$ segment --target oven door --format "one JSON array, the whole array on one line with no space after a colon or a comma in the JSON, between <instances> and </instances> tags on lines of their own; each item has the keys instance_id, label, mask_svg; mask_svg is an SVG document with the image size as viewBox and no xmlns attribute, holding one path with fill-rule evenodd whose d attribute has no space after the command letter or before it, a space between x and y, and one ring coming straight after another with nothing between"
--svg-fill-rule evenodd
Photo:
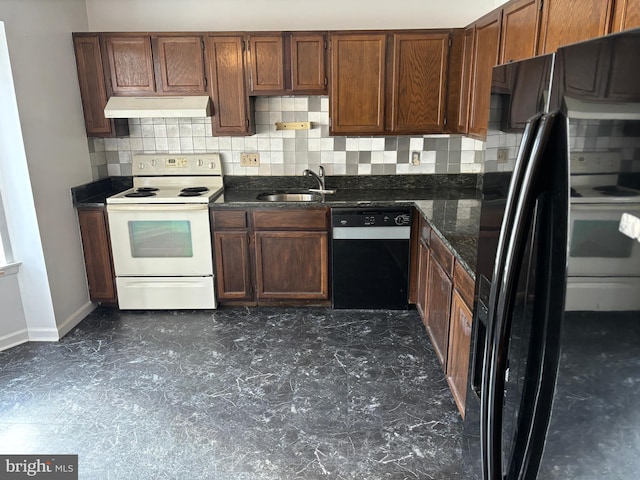
<instances>
[{"instance_id":1,"label":"oven door","mask_svg":"<svg viewBox=\"0 0 640 480\"><path fill-rule=\"evenodd\" d=\"M571 205L569 234L568 271L565 310L570 311L632 311L640 309L640 277L636 276L640 268L640 244L619 231L619 225L623 213L629 213L635 216L640 216L640 205L634 203L613 205L581 203Z\"/></svg>"},{"instance_id":2,"label":"oven door","mask_svg":"<svg viewBox=\"0 0 640 480\"><path fill-rule=\"evenodd\" d=\"M167 277L184 276L211 276L213 272L208 206L200 204L149 204L121 205L107 205L114 265L116 276L163 276Z\"/></svg>"},{"instance_id":3,"label":"oven door","mask_svg":"<svg viewBox=\"0 0 640 480\"><path fill-rule=\"evenodd\" d=\"M640 269L640 244L619 232L619 225L623 213L629 213L635 216L640 216L640 204L615 205L582 203L571 205L571 218L569 231L570 239L569 245L568 276L608 277L613 276L635 276Z\"/></svg>"}]
</instances>

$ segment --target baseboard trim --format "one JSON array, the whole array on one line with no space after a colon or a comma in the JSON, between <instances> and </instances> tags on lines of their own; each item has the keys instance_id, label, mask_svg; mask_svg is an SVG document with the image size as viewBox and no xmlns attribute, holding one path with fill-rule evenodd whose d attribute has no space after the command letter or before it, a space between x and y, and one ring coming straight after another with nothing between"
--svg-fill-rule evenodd
<instances>
[{"instance_id":1,"label":"baseboard trim","mask_svg":"<svg viewBox=\"0 0 640 480\"><path fill-rule=\"evenodd\" d=\"M27 329L22 329L0 337L0 351L6 350L20 344L25 343L29 341L29 337Z\"/></svg>"},{"instance_id":2,"label":"baseboard trim","mask_svg":"<svg viewBox=\"0 0 640 480\"><path fill-rule=\"evenodd\" d=\"M87 302L58 326L58 332L59 338L61 338L71 331L77 325L98 306L91 302Z\"/></svg>"}]
</instances>

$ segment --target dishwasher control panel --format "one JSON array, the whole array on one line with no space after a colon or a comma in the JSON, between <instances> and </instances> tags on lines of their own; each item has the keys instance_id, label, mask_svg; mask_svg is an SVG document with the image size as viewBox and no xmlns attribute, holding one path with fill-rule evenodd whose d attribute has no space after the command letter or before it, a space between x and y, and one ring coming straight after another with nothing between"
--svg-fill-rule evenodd
<instances>
[{"instance_id":1,"label":"dishwasher control panel","mask_svg":"<svg viewBox=\"0 0 640 480\"><path fill-rule=\"evenodd\" d=\"M387 227L410 226L411 222L411 209L362 208L358 209L340 208L334 208L332 211L332 227Z\"/></svg>"}]
</instances>

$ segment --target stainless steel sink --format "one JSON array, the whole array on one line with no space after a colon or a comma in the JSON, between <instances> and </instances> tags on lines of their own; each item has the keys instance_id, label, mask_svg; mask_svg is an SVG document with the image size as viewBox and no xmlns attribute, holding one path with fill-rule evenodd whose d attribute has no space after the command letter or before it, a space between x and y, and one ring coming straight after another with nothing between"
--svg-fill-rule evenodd
<instances>
[{"instance_id":1,"label":"stainless steel sink","mask_svg":"<svg viewBox=\"0 0 640 480\"><path fill-rule=\"evenodd\" d=\"M322 195L316 193L296 192L298 193L288 192L281 192L273 193L265 192L267 193L262 193L257 196L257 200L272 202L317 202L322 200Z\"/></svg>"}]
</instances>

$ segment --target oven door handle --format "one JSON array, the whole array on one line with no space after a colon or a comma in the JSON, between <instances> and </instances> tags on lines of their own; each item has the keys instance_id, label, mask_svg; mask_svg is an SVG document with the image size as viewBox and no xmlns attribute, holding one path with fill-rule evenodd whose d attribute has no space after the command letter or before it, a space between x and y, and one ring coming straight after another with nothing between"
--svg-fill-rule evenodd
<instances>
[{"instance_id":1,"label":"oven door handle","mask_svg":"<svg viewBox=\"0 0 640 480\"><path fill-rule=\"evenodd\" d=\"M107 212L172 212L187 211L208 210L208 204L107 204Z\"/></svg>"}]
</instances>

